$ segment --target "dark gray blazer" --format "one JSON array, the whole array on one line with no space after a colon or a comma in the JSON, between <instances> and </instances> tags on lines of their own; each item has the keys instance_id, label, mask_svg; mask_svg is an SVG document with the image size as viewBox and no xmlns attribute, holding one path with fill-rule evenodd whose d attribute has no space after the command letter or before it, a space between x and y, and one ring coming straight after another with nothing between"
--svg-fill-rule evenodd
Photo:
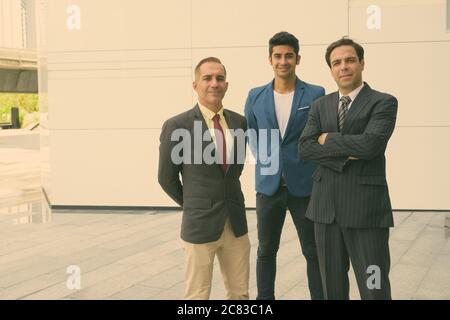
<instances>
[{"instance_id":1,"label":"dark gray blazer","mask_svg":"<svg viewBox=\"0 0 450 320\"><path fill-rule=\"evenodd\" d=\"M239 178L242 172L246 153L240 154L241 158L237 158L236 146L238 142L245 152L245 140L234 139L234 164L229 164L227 171L223 172L222 165L217 163L209 164L205 163L201 153L212 143L205 121L197 104L193 109L178 115L166 121L163 125L160 140L158 181L165 192L178 204L183 207L183 213L181 229L181 239L191 243L205 243L218 240L222 234L227 216L229 217L232 228L236 237L244 235L248 232L246 219L244 199ZM171 140L171 134L176 129L184 129L191 133L191 155L190 160L185 160L180 164L174 164L171 158L172 148L180 142ZM245 131L247 127L245 118L237 113L224 109L224 116L229 129L241 129ZM195 148L194 135L194 121L201 121L202 127L201 131L210 140L201 143L201 148ZM195 157L202 163L196 164Z\"/></svg>"},{"instance_id":2,"label":"dark gray blazer","mask_svg":"<svg viewBox=\"0 0 450 320\"><path fill-rule=\"evenodd\" d=\"M313 162L319 165L313 175L313 188L311 198L307 212L307 217L316 222L323 223L332 223L335 218L339 225L346 227L393 227L392 211L386 178L385 157L384 153L389 139L393 132L395 126L397 110L397 100L393 96L373 90L366 82L362 89L353 102L347 114L342 132L338 132L337 114L339 98L338 91L320 98L313 103L306 126L299 140L299 157L304 160ZM322 132L329 132L324 145L320 145L317 140ZM361 160L346 160L350 155Z\"/></svg>"}]
</instances>

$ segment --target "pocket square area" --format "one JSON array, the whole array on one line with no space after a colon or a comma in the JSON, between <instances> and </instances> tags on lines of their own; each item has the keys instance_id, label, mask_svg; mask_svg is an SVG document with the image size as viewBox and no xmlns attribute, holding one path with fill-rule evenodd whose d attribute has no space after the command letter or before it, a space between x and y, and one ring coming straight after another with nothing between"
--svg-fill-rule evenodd
<instances>
[{"instance_id":1,"label":"pocket square area","mask_svg":"<svg viewBox=\"0 0 450 320\"><path fill-rule=\"evenodd\" d=\"M304 107L300 107L296 110L301 110L310 108L310 106L306 106Z\"/></svg>"}]
</instances>

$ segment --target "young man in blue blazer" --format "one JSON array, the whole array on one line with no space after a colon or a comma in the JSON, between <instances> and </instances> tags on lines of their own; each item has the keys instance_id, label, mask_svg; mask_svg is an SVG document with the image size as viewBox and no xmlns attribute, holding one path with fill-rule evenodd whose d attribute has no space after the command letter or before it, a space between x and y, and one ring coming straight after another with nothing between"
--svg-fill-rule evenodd
<instances>
[{"instance_id":1,"label":"young man in blue blazer","mask_svg":"<svg viewBox=\"0 0 450 320\"><path fill-rule=\"evenodd\" d=\"M274 79L266 85L250 90L245 107L245 114L249 129L254 131L249 136L250 147L256 159L256 202L258 237L259 242L257 256L257 299L262 300L275 299L276 258L287 208L291 214L300 242L302 252L307 262L308 285L312 299L324 299L314 236L314 223L305 217L312 188L312 174L316 167L312 164L307 164L300 160L298 152L298 141L306 123L312 102L325 94L324 88L304 82L297 77L295 72L300 60L298 38L287 32L281 32L274 35L269 41L269 60L274 72Z\"/></svg>"}]
</instances>

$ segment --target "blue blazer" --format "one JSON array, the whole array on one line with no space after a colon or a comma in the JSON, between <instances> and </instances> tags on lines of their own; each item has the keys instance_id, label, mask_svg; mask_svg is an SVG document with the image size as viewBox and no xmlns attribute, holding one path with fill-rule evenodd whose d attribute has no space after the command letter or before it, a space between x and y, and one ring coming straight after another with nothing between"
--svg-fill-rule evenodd
<instances>
[{"instance_id":1,"label":"blue blazer","mask_svg":"<svg viewBox=\"0 0 450 320\"><path fill-rule=\"evenodd\" d=\"M298 147L299 139L306 123L312 102L325 94L324 87L309 84L297 78L293 104L284 137L281 137L275 110L273 81L266 85L251 89L248 95L244 111L248 125L248 129L256 130L256 135L249 134L249 146L257 162L255 175L256 185L256 191L268 196L274 195L279 189L281 174L284 178L289 192L294 195L300 197L310 196L312 188L312 175L317 166L313 164L304 162L299 158ZM278 129L278 132L274 131L275 136L271 137L270 129Z\"/></svg>"}]
</instances>

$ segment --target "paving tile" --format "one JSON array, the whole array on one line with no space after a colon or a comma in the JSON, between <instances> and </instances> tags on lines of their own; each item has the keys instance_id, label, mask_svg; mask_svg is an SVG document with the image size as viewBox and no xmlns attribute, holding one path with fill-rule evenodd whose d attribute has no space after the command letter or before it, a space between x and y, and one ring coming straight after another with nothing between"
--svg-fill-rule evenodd
<instances>
[{"instance_id":1,"label":"paving tile","mask_svg":"<svg viewBox=\"0 0 450 320\"><path fill-rule=\"evenodd\" d=\"M12 273L19 270L27 268L34 265L46 264L50 261L47 257L40 255L34 255L36 256L29 257L22 259L3 264L0 265L0 275Z\"/></svg>"},{"instance_id":2,"label":"paving tile","mask_svg":"<svg viewBox=\"0 0 450 320\"><path fill-rule=\"evenodd\" d=\"M391 234L390 239L395 240L414 240L420 233L424 229L427 224L433 217L433 213L421 212L414 212L408 217L409 218L396 228L393 229Z\"/></svg>"},{"instance_id":3,"label":"paving tile","mask_svg":"<svg viewBox=\"0 0 450 320\"><path fill-rule=\"evenodd\" d=\"M299 283L293 287L282 295L277 298L280 300L310 300L310 293L308 288L305 283Z\"/></svg>"},{"instance_id":4,"label":"paving tile","mask_svg":"<svg viewBox=\"0 0 450 320\"><path fill-rule=\"evenodd\" d=\"M25 281L31 279L38 277L40 275L52 272L57 268L59 264L58 259L52 259L48 258L42 261L38 264L34 263L30 264L27 264L27 267L23 268L22 267L18 270L10 270L12 271L2 273L0 280L0 287L4 288L8 288L14 285Z\"/></svg>"},{"instance_id":5,"label":"paving tile","mask_svg":"<svg viewBox=\"0 0 450 320\"><path fill-rule=\"evenodd\" d=\"M117 293L157 275L172 268L180 263L179 259L174 255L169 254L161 256L158 260L153 259L142 263L138 266L134 265L116 263L117 267L119 265L125 267L124 272L115 274L111 277L107 278L103 277L103 281L98 281L96 272L101 272L103 275L103 267L87 274L88 278L86 280L86 275L82 276L85 283L84 288L71 296L82 299L101 299Z\"/></svg>"},{"instance_id":6,"label":"paving tile","mask_svg":"<svg viewBox=\"0 0 450 320\"><path fill-rule=\"evenodd\" d=\"M445 226L446 219L447 214L440 212L438 213L434 213L434 214L433 218L429 221L427 225L432 227L436 227L437 228L442 229L443 226Z\"/></svg>"},{"instance_id":7,"label":"paving tile","mask_svg":"<svg viewBox=\"0 0 450 320\"><path fill-rule=\"evenodd\" d=\"M16 299L20 299L24 297L32 294L38 290L44 288L50 287L58 283L66 281L66 275L63 273L51 273L47 274L43 274L22 282L16 285L12 286L0 291L0 300L8 299L6 300Z\"/></svg>"},{"instance_id":8,"label":"paving tile","mask_svg":"<svg viewBox=\"0 0 450 320\"><path fill-rule=\"evenodd\" d=\"M389 242L389 246L391 262L391 268L397 263L410 248L411 246L414 242L414 240L390 240Z\"/></svg>"},{"instance_id":9,"label":"paving tile","mask_svg":"<svg viewBox=\"0 0 450 320\"><path fill-rule=\"evenodd\" d=\"M178 251L178 252L182 251L182 245L180 239L171 239L166 234L161 237L157 239L152 239L156 244L148 248L142 248L141 252L136 252L135 254L127 256L119 261L120 263L125 264L138 265L143 263L141 262L151 261L162 254L171 253ZM131 249L134 250L134 248Z\"/></svg>"},{"instance_id":10,"label":"paving tile","mask_svg":"<svg viewBox=\"0 0 450 320\"><path fill-rule=\"evenodd\" d=\"M350 300L360 300L361 298L359 292L359 290L353 268L351 266L350 269L348 273L349 279L350 288L350 292L349 297L350 295Z\"/></svg>"},{"instance_id":11,"label":"paving tile","mask_svg":"<svg viewBox=\"0 0 450 320\"><path fill-rule=\"evenodd\" d=\"M446 255L450 256L450 229L445 229L444 232L446 240L446 242L441 251L440 254L445 255Z\"/></svg>"},{"instance_id":12,"label":"paving tile","mask_svg":"<svg viewBox=\"0 0 450 320\"><path fill-rule=\"evenodd\" d=\"M297 257L289 262L289 263L278 268L277 269L277 273L275 285L275 297L283 296L287 292L300 283L306 283L307 281L306 268L306 264L303 257Z\"/></svg>"},{"instance_id":13,"label":"paving tile","mask_svg":"<svg viewBox=\"0 0 450 320\"><path fill-rule=\"evenodd\" d=\"M409 265L398 263L391 269L390 276L392 298L396 300L406 300L412 299L415 293L419 287L428 271L428 267Z\"/></svg>"},{"instance_id":14,"label":"paving tile","mask_svg":"<svg viewBox=\"0 0 450 320\"><path fill-rule=\"evenodd\" d=\"M177 216L170 216L170 220L168 216L166 221L162 220L158 220L161 222L151 220L143 221L138 225L122 231L120 234L116 235L115 239L110 241L106 241L99 245L101 247L111 249L118 249L126 246L149 238L149 231L152 230L151 234L154 236L169 232L173 232L173 225L180 220Z\"/></svg>"},{"instance_id":15,"label":"paving tile","mask_svg":"<svg viewBox=\"0 0 450 320\"><path fill-rule=\"evenodd\" d=\"M419 266L430 267L434 260L437 254L441 251L444 246L446 241L444 237L444 231L442 227L428 226L423 229L423 230L414 241L411 246L401 258L398 263L414 265Z\"/></svg>"},{"instance_id":16,"label":"paving tile","mask_svg":"<svg viewBox=\"0 0 450 320\"><path fill-rule=\"evenodd\" d=\"M394 217L394 226L397 227L401 225L413 212L410 211L406 212L402 211L400 212L395 212Z\"/></svg>"},{"instance_id":17,"label":"paving tile","mask_svg":"<svg viewBox=\"0 0 450 320\"><path fill-rule=\"evenodd\" d=\"M292 260L300 258L304 260L306 260L305 259L301 251L301 248L298 239L295 237L281 245L278 251L277 256L277 266L281 267L291 262Z\"/></svg>"},{"instance_id":18,"label":"paving tile","mask_svg":"<svg viewBox=\"0 0 450 320\"><path fill-rule=\"evenodd\" d=\"M413 296L414 299L423 299L427 300L429 299L450 300L450 255L438 255L435 260L428 272L425 276L418 289Z\"/></svg>"},{"instance_id":19,"label":"paving tile","mask_svg":"<svg viewBox=\"0 0 450 320\"><path fill-rule=\"evenodd\" d=\"M154 288L164 289L168 289L185 280L185 269L184 264L179 263L174 267L158 274L144 281L139 283L141 285Z\"/></svg>"},{"instance_id":20,"label":"paving tile","mask_svg":"<svg viewBox=\"0 0 450 320\"><path fill-rule=\"evenodd\" d=\"M149 287L142 285L138 284L130 287L113 295L108 297L107 299L118 300L145 300L158 299L158 295L164 290L160 288Z\"/></svg>"},{"instance_id":21,"label":"paving tile","mask_svg":"<svg viewBox=\"0 0 450 320\"><path fill-rule=\"evenodd\" d=\"M184 294L185 286L184 282L177 284L169 289L165 290L162 291L158 293L158 299L163 300L182 300Z\"/></svg>"},{"instance_id":22,"label":"paving tile","mask_svg":"<svg viewBox=\"0 0 450 320\"><path fill-rule=\"evenodd\" d=\"M105 281L115 275L123 273L128 271L129 267L124 265L116 264L111 264L106 266L87 273L81 273L81 290L73 289L69 289L67 285L67 280L63 282L58 283L54 285L27 296L23 297L23 299L31 300L54 299L60 299L67 296L77 294L77 292L82 291L84 287L89 287L95 284L100 282Z\"/></svg>"}]
</instances>

